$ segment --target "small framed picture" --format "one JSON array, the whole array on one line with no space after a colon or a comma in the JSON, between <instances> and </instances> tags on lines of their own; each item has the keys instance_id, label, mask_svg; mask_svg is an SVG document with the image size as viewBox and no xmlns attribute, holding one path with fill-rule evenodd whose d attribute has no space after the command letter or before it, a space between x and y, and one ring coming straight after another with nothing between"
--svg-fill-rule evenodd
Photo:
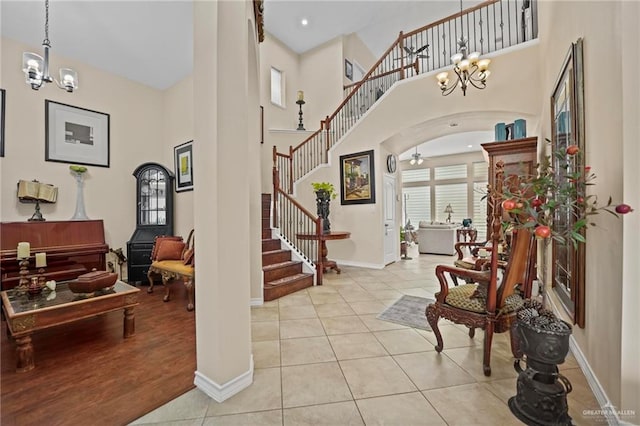
<instances>
[{"instance_id":1,"label":"small framed picture","mask_svg":"<svg viewBox=\"0 0 640 426\"><path fill-rule=\"evenodd\" d=\"M345 75L349 80L353 81L353 66L351 62L349 60L345 59Z\"/></svg>"},{"instance_id":2,"label":"small framed picture","mask_svg":"<svg viewBox=\"0 0 640 426\"><path fill-rule=\"evenodd\" d=\"M175 188L176 192L180 192L193 190L193 152L192 147L193 141L189 141L175 147L174 148L175 174Z\"/></svg>"},{"instance_id":3,"label":"small framed picture","mask_svg":"<svg viewBox=\"0 0 640 426\"><path fill-rule=\"evenodd\" d=\"M46 100L45 105L45 160L48 161L110 167L109 127L111 123L109 114Z\"/></svg>"}]
</instances>

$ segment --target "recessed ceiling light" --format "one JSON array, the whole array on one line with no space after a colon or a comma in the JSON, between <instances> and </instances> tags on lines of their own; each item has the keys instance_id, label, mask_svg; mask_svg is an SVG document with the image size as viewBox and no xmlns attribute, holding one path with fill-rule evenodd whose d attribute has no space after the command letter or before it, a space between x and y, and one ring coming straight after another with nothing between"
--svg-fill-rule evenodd
<instances>
[{"instance_id":1,"label":"recessed ceiling light","mask_svg":"<svg viewBox=\"0 0 640 426\"><path fill-rule=\"evenodd\" d=\"M473 148L473 145L467 145L468 148Z\"/></svg>"},{"instance_id":2,"label":"recessed ceiling light","mask_svg":"<svg viewBox=\"0 0 640 426\"><path fill-rule=\"evenodd\" d=\"M301 21L301 23L303 26L307 26L308 24L308 20L305 18L304 17Z\"/></svg>"}]
</instances>

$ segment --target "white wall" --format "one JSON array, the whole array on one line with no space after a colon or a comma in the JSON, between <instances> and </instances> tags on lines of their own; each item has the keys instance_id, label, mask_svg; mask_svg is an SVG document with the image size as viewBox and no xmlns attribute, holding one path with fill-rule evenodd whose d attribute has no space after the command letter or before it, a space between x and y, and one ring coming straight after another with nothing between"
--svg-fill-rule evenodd
<instances>
[{"instance_id":1,"label":"white wall","mask_svg":"<svg viewBox=\"0 0 640 426\"><path fill-rule=\"evenodd\" d=\"M194 126L193 99L193 77L189 76L163 92L163 119L161 123L163 127L162 141L163 164L175 173L174 156L174 147L188 141L193 140ZM186 237L194 226L193 211L193 191L174 192L174 234ZM194 187L198 184L194 179Z\"/></svg>"},{"instance_id":2,"label":"white wall","mask_svg":"<svg viewBox=\"0 0 640 426\"><path fill-rule=\"evenodd\" d=\"M542 83L539 100L542 107L542 117L549 117L549 98L570 44L580 37L584 37L584 45L586 164L590 165L598 178L591 190L602 201L611 196L615 205L623 201L623 176L636 174L637 159L632 160L633 170L626 170L623 148L625 129L637 129L638 103L629 102L626 92L630 89L621 84L623 73L622 58L630 55L638 57L637 40L622 46L622 32L623 2L539 2L540 22ZM624 221L602 213L594 218L597 226L588 230L586 252L586 325L584 329L574 327L573 336L612 403L621 409L633 409L640 413L640 401L635 400L635 406L621 406L621 379L627 375L621 368L622 327L622 310L623 286L637 286L637 276L622 276L623 259L637 263L639 252L624 253L622 238L630 232L638 236L637 220L635 229L625 230ZM550 137L550 120L545 120L542 127L543 137ZM635 354L626 353L624 358L631 357L638 360L638 345L629 347ZM623 338L637 340L637 330L632 337L628 332ZM638 374L636 369L635 376L637 393ZM623 117L630 118L630 122L623 122ZM633 283L623 282L632 279Z\"/></svg>"},{"instance_id":3,"label":"white wall","mask_svg":"<svg viewBox=\"0 0 640 426\"><path fill-rule=\"evenodd\" d=\"M464 98L460 92L443 98L432 73L426 74L397 83L369 110L330 152L330 165L321 167L297 183L295 190L298 201L310 211L315 211L315 198L310 186L311 182L327 181L339 188L339 156L374 149L376 191L380 191L387 153L399 154L417 143L457 131L449 126L450 121L462 121L466 131L492 130L495 122L511 116L539 117L539 105L538 74L534 67L520 66L538 55L538 43L530 43L525 46L509 49L494 57L492 63L492 76L485 91L470 89ZM376 193L376 204L350 205L341 206L337 201L332 202L330 218L333 230L351 231L351 239L333 242L329 248L332 258L351 264L379 267L383 264L383 234L381 194ZM519 69L518 74L509 71L515 68ZM527 85L522 86L521 81L529 81ZM500 120L490 121L492 117Z\"/></svg>"},{"instance_id":4,"label":"white wall","mask_svg":"<svg viewBox=\"0 0 640 426\"><path fill-rule=\"evenodd\" d=\"M25 84L21 64L23 51L39 51L40 47L23 45L8 39L2 39L1 54L1 85L6 91L5 158L0 158L1 174L1 221L24 221L32 215L34 204L20 204L16 197L16 182L20 179L36 179L59 186L58 202L54 204L40 206L46 220L67 220L73 216L76 203L76 183L68 168L69 164L45 161L45 99L110 114L110 168L89 166L84 189L86 211L90 219L104 219L106 241L112 248L126 247L126 243L136 228L136 183L132 173L139 164L150 161L159 162L173 169L163 148L163 94L159 91L104 72L82 63L57 56L54 50L51 59L53 70L65 65L79 72L79 89L71 94L59 89L53 84L47 84L36 92Z\"/></svg>"}]
</instances>

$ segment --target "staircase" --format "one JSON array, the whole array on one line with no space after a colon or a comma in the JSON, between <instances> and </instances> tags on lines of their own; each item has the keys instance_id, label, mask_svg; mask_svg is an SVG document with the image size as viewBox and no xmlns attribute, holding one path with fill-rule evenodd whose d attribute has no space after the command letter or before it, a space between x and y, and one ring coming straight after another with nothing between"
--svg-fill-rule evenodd
<instances>
[{"instance_id":1,"label":"staircase","mask_svg":"<svg viewBox=\"0 0 640 426\"><path fill-rule=\"evenodd\" d=\"M303 273L302 266L302 262L292 260L291 250L281 249L280 240L271 238L270 215L271 194L262 194L262 259L264 283L264 288L263 293L264 301L270 301L311 286L313 285L313 274Z\"/></svg>"}]
</instances>

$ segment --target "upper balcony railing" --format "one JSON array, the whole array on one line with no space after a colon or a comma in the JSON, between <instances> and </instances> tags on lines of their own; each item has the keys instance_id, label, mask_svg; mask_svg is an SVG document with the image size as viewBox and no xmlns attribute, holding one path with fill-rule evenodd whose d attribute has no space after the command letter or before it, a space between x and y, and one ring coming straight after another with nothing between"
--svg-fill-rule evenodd
<instances>
[{"instance_id":1,"label":"upper balcony railing","mask_svg":"<svg viewBox=\"0 0 640 426\"><path fill-rule=\"evenodd\" d=\"M335 111L321 122L321 128L281 157L291 163L284 167L278 166L279 176L282 187L287 193L292 193L294 183L319 165L327 162L328 152L390 87L398 81L424 73L451 66L450 57L458 51L457 41L463 33L470 53L476 51L483 55L537 38L537 0L489 0L405 34L401 32L398 38L360 81L344 87L345 98ZM434 90L439 89L434 77Z\"/></svg>"}]
</instances>

